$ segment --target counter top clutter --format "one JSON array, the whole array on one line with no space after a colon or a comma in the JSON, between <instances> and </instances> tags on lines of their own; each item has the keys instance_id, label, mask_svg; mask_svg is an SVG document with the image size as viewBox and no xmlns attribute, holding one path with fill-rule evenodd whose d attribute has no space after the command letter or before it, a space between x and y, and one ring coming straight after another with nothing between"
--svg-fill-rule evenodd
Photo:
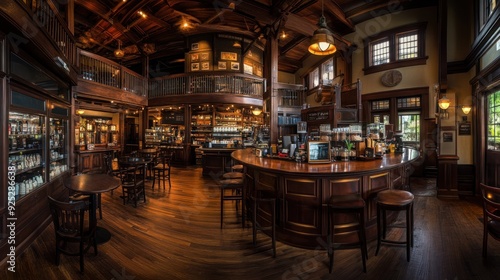
<instances>
[{"instance_id":1,"label":"counter top clutter","mask_svg":"<svg viewBox=\"0 0 500 280\"><path fill-rule=\"evenodd\" d=\"M392 153L386 154L379 158L379 160L363 161L349 161L347 162L339 161L324 163L297 163L293 161L289 161L266 157L257 157L255 154L254 149L248 148L247 149L235 150L232 154L233 159L239 162L243 162L247 165L254 166L287 173L313 173L310 175L321 176L332 173L357 173L375 170L381 171L387 169L406 163L412 162L418 158L419 154L415 149L407 148L404 149L404 153Z\"/></svg>"}]
</instances>

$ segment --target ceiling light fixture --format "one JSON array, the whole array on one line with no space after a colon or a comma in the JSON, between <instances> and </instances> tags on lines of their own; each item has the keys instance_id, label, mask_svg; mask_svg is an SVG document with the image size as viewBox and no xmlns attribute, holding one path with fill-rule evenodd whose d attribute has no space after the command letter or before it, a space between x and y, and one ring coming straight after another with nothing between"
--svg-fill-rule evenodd
<instances>
[{"instance_id":1,"label":"ceiling light fixture","mask_svg":"<svg viewBox=\"0 0 500 280\"><path fill-rule=\"evenodd\" d=\"M81 115L85 113L86 112L82 109L77 109L76 113L78 114L76 115Z\"/></svg>"},{"instance_id":2,"label":"ceiling light fixture","mask_svg":"<svg viewBox=\"0 0 500 280\"><path fill-rule=\"evenodd\" d=\"M233 45L234 48L241 48L241 44L237 41L235 41Z\"/></svg>"},{"instance_id":3,"label":"ceiling light fixture","mask_svg":"<svg viewBox=\"0 0 500 280\"><path fill-rule=\"evenodd\" d=\"M286 32L283 30L281 36L279 36L283 39L285 39L287 36Z\"/></svg>"},{"instance_id":4,"label":"ceiling light fixture","mask_svg":"<svg viewBox=\"0 0 500 280\"><path fill-rule=\"evenodd\" d=\"M309 48L308 47L309 52L315 55L327 55L335 53L337 49L334 44L334 40L332 32L328 28L326 23L326 19L324 16L323 0L322 1L322 14L319 20L318 24L319 28L315 31L311 40Z\"/></svg>"},{"instance_id":5,"label":"ceiling light fixture","mask_svg":"<svg viewBox=\"0 0 500 280\"><path fill-rule=\"evenodd\" d=\"M116 58L120 58L124 57L124 52L121 48L121 40L118 40L118 50L117 48L114 52L114 54Z\"/></svg>"}]
</instances>

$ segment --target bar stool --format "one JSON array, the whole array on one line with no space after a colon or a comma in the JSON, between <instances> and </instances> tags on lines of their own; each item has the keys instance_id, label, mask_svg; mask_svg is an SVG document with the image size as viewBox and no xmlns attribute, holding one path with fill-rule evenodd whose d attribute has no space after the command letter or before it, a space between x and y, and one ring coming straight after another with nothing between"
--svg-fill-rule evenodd
<instances>
[{"instance_id":1,"label":"bar stool","mask_svg":"<svg viewBox=\"0 0 500 280\"><path fill-rule=\"evenodd\" d=\"M240 164L236 165L231 166L231 171L229 172L224 173L222 176L223 179L242 179L244 176L244 166Z\"/></svg>"},{"instance_id":2,"label":"bar stool","mask_svg":"<svg viewBox=\"0 0 500 280\"><path fill-rule=\"evenodd\" d=\"M406 244L407 254L407 261L410 262L410 247L413 247L413 207L414 195L408 191L391 189L382 191L377 194L377 247L375 255L377 255L379 251L381 242L396 244ZM386 219L386 210L393 211L406 211L406 241L401 241L389 240L385 239L387 226ZM381 217L383 221L381 225Z\"/></svg>"},{"instance_id":3,"label":"bar stool","mask_svg":"<svg viewBox=\"0 0 500 280\"><path fill-rule=\"evenodd\" d=\"M273 254L273 258L277 257L276 256L276 216L277 218L276 209L277 196L276 183L274 180L264 180L260 183L258 178L254 183L254 188L251 194L250 199L253 205L253 219L252 223L253 239L253 244L255 247L256 243L257 230L271 230L271 238ZM268 222L271 225L267 226L263 226L258 222L257 217L257 211L261 203L265 203L270 206L270 210Z\"/></svg>"},{"instance_id":4,"label":"bar stool","mask_svg":"<svg viewBox=\"0 0 500 280\"><path fill-rule=\"evenodd\" d=\"M239 179L225 179L220 181L220 186L221 194L220 196L221 200L220 227L222 230L224 215L224 202L230 200L237 202L236 207L236 211L238 214L238 202L241 201L242 203L242 227L244 227L245 221L244 208L245 210L245 202L243 198L243 190L244 182L243 178ZM231 190L231 195L226 194L226 190Z\"/></svg>"},{"instance_id":5,"label":"bar stool","mask_svg":"<svg viewBox=\"0 0 500 280\"><path fill-rule=\"evenodd\" d=\"M335 246L335 250L346 249L360 248L362 258L363 270L366 274L366 259L368 259L366 238L365 231L365 220L364 218L365 202L359 194L351 194L349 195L339 195L341 196L333 195L330 199L328 205L328 234L327 239L328 245L329 267L329 272L332 274L334 258L334 244ZM355 230L358 234L358 242L352 243L334 243L334 237L342 234L351 233L350 229ZM334 214L340 214L353 214L356 218L357 222L351 222L343 224L334 224ZM334 229L338 229L340 232L336 233Z\"/></svg>"}]
</instances>

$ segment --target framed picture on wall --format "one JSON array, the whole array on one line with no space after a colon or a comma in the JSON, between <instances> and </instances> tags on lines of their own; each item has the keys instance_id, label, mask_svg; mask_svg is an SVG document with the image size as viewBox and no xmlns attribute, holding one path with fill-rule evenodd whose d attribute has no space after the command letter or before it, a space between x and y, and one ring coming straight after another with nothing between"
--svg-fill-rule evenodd
<instances>
[{"instance_id":1,"label":"framed picture on wall","mask_svg":"<svg viewBox=\"0 0 500 280\"><path fill-rule=\"evenodd\" d=\"M209 60L209 53L201 53L200 56L200 60L203 61Z\"/></svg>"},{"instance_id":2,"label":"framed picture on wall","mask_svg":"<svg viewBox=\"0 0 500 280\"><path fill-rule=\"evenodd\" d=\"M210 63L208 62L201 62L201 70L209 70L210 68Z\"/></svg>"},{"instance_id":3,"label":"framed picture on wall","mask_svg":"<svg viewBox=\"0 0 500 280\"><path fill-rule=\"evenodd\" d=\"M227 70L226 61L219 61L218 64L218 69L221 70L226 70L226 68Z\"/></svg>"},{"instance_id":4,"label":"framed picture on wall","mask_svg":"<svg viewBox=\"0 0 500 280\"><path fill-rule=\"evenodd\" d=\"M197 43L192 43L191 46L191 50L198 50L199 48L199 44Z\"/></svg>"},{"instance_id":5,"label":"framed picture on wall","mask_svg":"<svg viewBox=\"0 0 500 280\"><path fill-rule=\"evenodd\" d=\"M239 70L239 63L237 62L231 62L231 70Z\"/></svg>"},{"instance_id":6,"label":"framed picture on wall","mask_svg":"<svg viewBox=\"0 0 500 280\"><path fill-rule=\"evenodd\" d=\"M191 54L191 61L198 61L199 59L199 54L195 53L196 54Z\"/></svg>"},{"instance_id":7,"label":"framed picture on wall","mask_svg":"<svg viewBox=\"0 0 500 280\"><path fill-rule=\"evenodd\" d=\"M221 52L221 60L224 60L237 61L237 53L231 52Z\"/></svg>"},{"instance_id":8,"label":"framed picture on wall","mask_svg":"<svg viewBox=\"0 0 500 280\"><path fill-rule=\"evenodd\" d=\"M252 65L244 64L244 73L247 74L253 74L253 67Z\"/></svg>"},{"instance_id":9,"label":"framed picture on wall","mask_svg":"<svg viewBox=\"0 0 500 280\"><path fill-rule=\"evenodd\" d=\"M191 71L198 71L200 70L200 66L199 63L191 63Z\"/></svg>"}]
</instances>

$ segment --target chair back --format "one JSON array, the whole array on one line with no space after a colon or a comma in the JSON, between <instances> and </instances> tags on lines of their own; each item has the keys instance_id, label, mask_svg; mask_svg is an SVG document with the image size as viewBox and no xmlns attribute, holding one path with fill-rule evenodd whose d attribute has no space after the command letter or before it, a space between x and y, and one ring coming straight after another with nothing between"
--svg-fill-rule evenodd
<instances>
[{"instance_id":1,"label":"chair back","mask_svg":"<svg viewBox=\"0 0 500 280\"><path fill-rule=\"evenodd\" d=\"M489 186L481 183L480 186L482 194L483 205L484 219L484 223L486 226L489 221L493 221L500 222L500 188Z\"/></svg>"},{"instance_id":2,"label":"chair back","mask_svg":"<svg viewBox=\"0 0 500 280\"><path fill-rule=\"evenodd\" d=\"M49 196L48 198L50 210L56 234L57 235L66 238L77 240L83 237L84 232L85 212L87 206L84 201L72 202L71 203L58 201ZM89 222L89 233L95 232L96 222L89 221L93 219L87 219Z\"/></svg>"}]
</instances>

